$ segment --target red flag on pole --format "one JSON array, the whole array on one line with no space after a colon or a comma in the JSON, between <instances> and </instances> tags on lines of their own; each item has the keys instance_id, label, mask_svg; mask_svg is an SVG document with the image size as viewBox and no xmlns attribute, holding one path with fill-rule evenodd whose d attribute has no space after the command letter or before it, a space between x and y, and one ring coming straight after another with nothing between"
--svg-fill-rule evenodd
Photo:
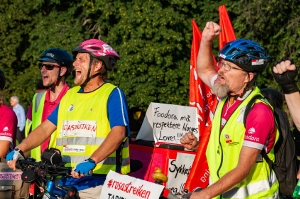
<instances>
[{"instance_id":1,"label":"red flag on pole","mask_svg":"<svg viewBox=\"0 0 300 199\"><path fill-rule=\"evenodd\" d=\"M198 187L204 188L208 185L208 181L209 173L206 156L205 154L210 135L211 129L211 120L209 116L215 109L217 104L217 100L215 96L211 92L209 88L199 79L197 72L197 57L200 45L202 35L197 26L194 20L192 20L193 28L193 38L191 54L190 79L190 106L197 107L198 112L199 134L200 144L189 175L185 185L185 189L187 189L191 192ZM227 43L236 39L232 25L230 20L225 5L219 7L220 23L222 30L221 34L219 36L219 49L221 50ZM205 126L205 121L207 123ZM215 63L216 66L216 60Z\"/></svg>"},{"instance_id":2,"label":"red flag on pole","mask_svg":"<svg viewBox=\"0 0 300 199\"><path fill-rule=\"evenodd\" d=\"M222 29L222 31L220 35L219 36L219 50L221 50L226 44L227 43L231 41L236 40L236 38L231 22L226 9L225 5L223 5L219 7L220 25Z\"/></svg>"}]
</instances>

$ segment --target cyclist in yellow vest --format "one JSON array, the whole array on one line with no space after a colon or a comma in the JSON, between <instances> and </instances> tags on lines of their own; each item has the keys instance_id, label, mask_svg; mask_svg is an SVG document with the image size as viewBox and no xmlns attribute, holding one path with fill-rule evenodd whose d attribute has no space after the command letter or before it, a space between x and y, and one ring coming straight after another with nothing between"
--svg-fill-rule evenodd
<instances>
[{"instance_id":1,"label":"cyclist in yellow vest","mask_svg":"<svg viewBox=\"0 0 300 199\"><path fill-rule=\"evenodd\" d=\"M31 127L32 130L36 129L41 123L47 119L47 118L57 106L64 95L70 89L65 81L67 76L71 74L73 67L73 58L70 53L62 49L56 48L50 48L43 53L38 61L40 62L40 69L42 77L42 82L45 87L50 87L46 91L40 92L35 94L33 98L32 103L26 116L25 137L27 137L29 133ZM31 150L31 157L35 158L39 162L41 159L41 153L46 149L47 149L50 143L53 142L53 135L45 140L42 144Z\"/></svg>"},{"instance_id":2,"label":"cyclist in yellow vest","mask_svg":"<svg viewBox=\"0 0 300 199\"><path fill-rule=\"evenodd\" d=\"M266 198L279 198L279 184L274 171L270 170L269 166L264 158L262 158L262 153L267 153L269 159L274 162L275 158L274 151L274 146L278 137L279 133L276 127L271 105L267 101L257 100L246 119L246 124L244 127L244 112L247 105L252 98L256 95L261 95L260 91L255 85L257 74L262 72L265 68L269 58L269 56L264 49L255 42L248 40L240 39L227 43L219 53L218 72L215 69L212 54L212 45L213 39L219 35L221 31L221 27L217 24L213 22L208 22L203 32L197 62L197 71L200 78L205 84L209 86L216 95L220 97L218 106L214 116L210 138L207 148L206 155L210 173L209 186L201 191L192 193L189 199L228 198L245 198L249 199ZM187 148L197 150L198 144L193 134L188 132L180 141Z\"/></svg>"},{"instance_id":3,"label":"cyclist in yellow vest","mask_svg":"<svg viewBox=\"0 0 300 199\"><path fill-rule=\"evenodd\" d=\"M74 82L77 86L69 90L63 98L60 103L47 119L28 136L14 151L7 155L8 164L11 168L15 168L16 159L22 158L22 152L25 152L35 147L52 134L55 137L54 142L50 143L50 147L54 147L60 149L64 161L67 167L73 166L72 177L62 178L60 182L60 186L74 186L79 192L80 198L99 198L103 184L109 171L111 170L120 172L126 174L130 172L129 144L127 138L130 134L128 122L128 107L126 98L123 92L115 86L105 81L107 77L107 71L111 71L116 66L119 56L114 49L104 42L96 39L91 39L82 43L72 51L76 56L76 60L73 64L76 72L76 76ZM55 135L51 133L55 130Z\"/></svg>"}]
</instances>

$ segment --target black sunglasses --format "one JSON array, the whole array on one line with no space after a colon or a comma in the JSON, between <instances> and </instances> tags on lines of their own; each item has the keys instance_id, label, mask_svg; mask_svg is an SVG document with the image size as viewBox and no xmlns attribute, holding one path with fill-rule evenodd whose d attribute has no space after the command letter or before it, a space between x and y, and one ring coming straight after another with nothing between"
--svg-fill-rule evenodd
<instances>
[{"instance_id":1,"label":"black sunglasses","mask_svg":"<svg viewBox=\"0 0 300 199\"><path fill-rule=\"evenodd\" d=\"M54 67L63 67L61 66L50 64L46 64L40 63L39 66L40 71L45 65L46 70L53 70Z\"/></svg>"}]
</instances>

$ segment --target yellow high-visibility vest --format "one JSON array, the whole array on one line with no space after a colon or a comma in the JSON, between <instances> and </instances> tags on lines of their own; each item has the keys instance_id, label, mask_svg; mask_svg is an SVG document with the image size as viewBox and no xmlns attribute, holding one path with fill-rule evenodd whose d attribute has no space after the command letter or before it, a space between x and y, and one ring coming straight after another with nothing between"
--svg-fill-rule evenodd
<instances>
[{"instance_id":1,"label":"yellow high-visibility vest","mask_svg":"<svg viewBox=\"0 0 300 199\"><path fill-rule=\"evenodd\" d=\"M227 97L221 101L213 121L212 129L206 153L210 174L210 185L216 182L226 174L237 166L241 149L244 139L245 132L244 121L244 112L246 107L249 102L255 95L260 94L260 90L256 87L243 101L232 114L222 129L221 128L222 113ZM264 158L260 158L254 165L250 172L249 176L242 182L237 185L232 189L222 194L222 198L245 198L249 199L266 198L276 198L279 194L279 184L274 171L270 171L269 166ZM275 161L274 148L279 136L279 132L276 127L276 139L273 147L267 155L269 156L270 160ZM255 102L262 102L269 105L267 101L258 100ZM219 196L215 198L221 198ZM262 157L261 154L258 156Z\"/></svg>"},{"instance_id":2,"label":"yellow high-visibility vest","mask_svg":"<svg viewBox=\"0 0 300 199\"><path fill-rule=\"evenodd\" d=\"M62 99L59 106L58 115L57 131L55 134L55 141L51 144L62 152L63 161L67 163L65 166L69 167L73 167L87 159L96 151L105 139L111 130L107 114L107 102L111 92L117 87L109 83L105 83L101 87L94 91L87 93L78 93L81 87L79 86L70 89ZM116 152L114 152L102 161L98 163L93 171L94 174L107 174L111 170L116 171L117 164L120 163L122 173L126 174L130 172L129 145L128 140L129 139L125 138L121 147L122 147L121 160L117 160Z\"/></svg>"}]
</instances>

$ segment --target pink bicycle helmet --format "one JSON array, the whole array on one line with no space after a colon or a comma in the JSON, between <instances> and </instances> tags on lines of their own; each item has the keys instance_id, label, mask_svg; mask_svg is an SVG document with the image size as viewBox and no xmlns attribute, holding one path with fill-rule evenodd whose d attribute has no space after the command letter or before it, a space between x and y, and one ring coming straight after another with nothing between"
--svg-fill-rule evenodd
<instances>
[{"instance_id":1,"label":"pink bicycle helmet","mask_svg":"<svg viewBox=\"0 0 300 199\"><path fill-rule=\"evenodd\" d=\"M104 42L100 40L96 39L91 39L83 42L79 45L73 50L72 51L73 54L82 53L88 53L93 57L97 58L103 61L105 65L107 70L111 71L117 64L117 60L120 59L120 58L116 51L110 46Z\"/></svg>"}]
</instances>

